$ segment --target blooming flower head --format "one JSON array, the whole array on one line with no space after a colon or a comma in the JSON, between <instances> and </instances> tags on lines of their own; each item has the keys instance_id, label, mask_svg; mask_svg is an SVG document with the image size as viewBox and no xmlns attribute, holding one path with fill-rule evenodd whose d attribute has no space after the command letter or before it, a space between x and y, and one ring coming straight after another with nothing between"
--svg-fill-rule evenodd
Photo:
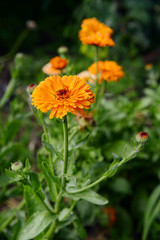
<instances>
[{"instance_id":1,"label":"blooming flower head","mask_svg":"<svg viewBox=\"0 0 160 240\"><path fill-rule=\"evenodd\" d=\"M112 61L98 61L98 73L100 73L99 82L100 83L104 80L108 82L113 81L117 82L120 78L124 77L124 73L121 66L119 66L116 62ZM96 72L97 66L96 68L96 63L95 61L88 69L88 70L91 74L95 74L96 76Z\"/></svg>"},{"instance_id":2,"label":"blooming flower head","mask_svg":"<svg viewBox=\"0 0 160 240\"><path fill-rule=\"evenodd\" d=\"M64 58L59 58L61 57L57 56L53 58L45 65L44 66L42 69L42 71L48 75L56 75L60 74L63 69L65 68L68 63L68 60Z\"/></svg>"},{"instance_id":3,"label":"blooming flower head","mask_svg":"<svg viewBox=\"0 0 160 240\"><path fill-rule=\"evenodd\" d=\"M94 45L102 47L109 46L115 46L115 44L111 37L112 37L113 31L113 30L106 25L100 22L95 18L89 18L83 20L81 26L81 30L79 31L79 35L80 41L84 44Z\"/></svg>"},{"instance_id":4,"label":"blooming flower head","mask_svg":"<svg viewBox=\"0 0 160 240\"><path fill-rule=\"evenodd\" d=\"M40 83L35 89L32 95L31 94L32 101L32 105L33 105L38 109L39 109L43 112L47 112L51 110L49 118L51 119L55 117L57 118L61 118L63 117L69 112L73 114L78 115L78 113L84 114L84 110L82 109L89 109L91 105L94 101L94 94L91 89L90 91L90 86L83 81L83 80L76 76L62 76L64 77L56 76L50 76Z\"/></svg>"}]
</instances>

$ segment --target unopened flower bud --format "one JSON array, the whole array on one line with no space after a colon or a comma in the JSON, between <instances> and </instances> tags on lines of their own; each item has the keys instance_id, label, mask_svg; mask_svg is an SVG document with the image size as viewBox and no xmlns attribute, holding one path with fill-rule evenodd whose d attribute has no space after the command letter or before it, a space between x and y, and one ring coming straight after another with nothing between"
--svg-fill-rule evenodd
<instances>
[{"instance_id":1,"label":"unopened flower bud","mask_svg":"<svg viewBox=\"0 0 160 240\"><path fill-rule=\"evenodd\" d=\"M26 20L26 25L27 29L31 30L31 31L36 29L37 27L37 25L35 21L33 20L28 20L27 22Z\"/></svg>"},{"instance_id":2,"label":"unopened flower bud","mask_svg":"<svg viewBox=\"0 0 160 240\"><path fill-rule=\"evenodd\" d=\"M145 65L145 69L147 70L151 70L153 68L153 64L151 63L149 63Z\"/></svg>"},{"instance_id":3,"label":"unopened flower bud","mask_svg":"<svg viewBox=\"0 0 160 240\"><path fill-rule=\"evenodd\" d=\"M61 54L66 54L68 52L68 48L66 46L62 46L58 48L58 53Z\"/></svg>"},{"instance_id":4,"label":"unopened flower bud","mask_svg":"<svg viewBox=\"0 0 160 240\"><path fill-rule=\"evenodd\" d=\"M18 171L22 169L23 167L23 166L22 162L18 162L20 161L13 163L11 166L11 170L14 171Z\"/></svg>"},{"instance_id":5,"label":"unopened flower bud","mask_svg":"<svg viewBox=\"0 0 160 240\"><path fill-rule=\"evenodd\" d=\"M32 84L28 85L27 90L28 93L31 94L32 94L34 90L37 85L38 84L33 83L35 84Z\"/></svg>"},{"instance_id":6,"label":"unopened flower bud","mask_svg":"<svg viewBox=\"0 0 160 240\"><path fill-rule=\"evenodd\" d=\"M136 141L140 143L144 143L148 141L149 140L149 136L147 132L141 132L137 134L136 137Z\"/></svg>"}]
</instances>

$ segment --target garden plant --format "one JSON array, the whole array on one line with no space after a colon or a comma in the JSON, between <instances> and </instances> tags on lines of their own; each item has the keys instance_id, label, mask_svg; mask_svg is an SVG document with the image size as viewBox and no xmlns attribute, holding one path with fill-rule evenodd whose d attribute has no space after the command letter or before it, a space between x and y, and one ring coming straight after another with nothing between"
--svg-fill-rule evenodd
<instances>
[{"instance_id":1,"label":"garden plant","mask_svg":"<svg viewBox=\"0 0 160 240\"><path fill-rule=\"evenodd\" d=\"M153 182L148 183L148 188L153 190L152 195L148 196L144 188L143 179L145 183L147 174L154 174L158 179L160 175L158 167L158 154L159 144L156 137L160 135L160 129L158 123L160 118L159 101L160 88L158 82L158 74L150 67L146 70L148 79L143 92L143 97L139 99L135 91L120 95L118 85L126 76L125 69L112 59L101 59L106 48L110 51L109 47L114 47L113 34L113 29L101 22L95 18L87 18L82 21L81 28L78 35L80 40L95 57L95 61L77 73L76 61L68 56L68 48L63 46L58 49L59 56L54 56L42 66L42 70L36 66L35 72L39 71L32 83L26 88L26 97L22 98L25 93L24 87L19 86L20 98L14 98L9 107L10 115L4 118L0 115L0 139L1 149L0 156L4 167L0 167L2 175L0 180L2 192L0 196L2 200L19 196L15 207L4 210L0 213L0 236L5 240L48 240L57 239L69 240L88 239L89 226L99 223L102 229L107 225L109 230L103 234L103 239L124 240L135 239L132 235L134 227L123 207L118 207L125 196L129 197L131 193L131 185L137 185L133 206L136 202L136 214L140 216L139 227L141 231L141 239L146 240L152 223L159 213L160 207L159 201L160 187ZM27 71L27 65L32 65L33 60L21 55L17 55L14 60L14 66L11 72L11 80L0 102L0 111L5 106L12 95L16 84L16 80L20 75L23 79L23 69ZM33 127L35 126L37 138L41 139L41 143L30 145L30 153L28 153L28 144ZM16 137L21 127L22 123L28 130L24 138L22 133L17 141ZM157 132L151 133L150 128L153 125L157 127ZM140 193L140 202L135 200ZM27 101L29 108L23 108ZM145 172L145 169L150 169L150 172ZM151 162L145 162L150 158ZM22 62L26 61L25 67ZM136 175L138 180L133 179ZM120 222L124 223L122 228ZM136 100L132 101L136 95ZM154 240L159 240L155 236Z\"/></svg>"}]
</instances>

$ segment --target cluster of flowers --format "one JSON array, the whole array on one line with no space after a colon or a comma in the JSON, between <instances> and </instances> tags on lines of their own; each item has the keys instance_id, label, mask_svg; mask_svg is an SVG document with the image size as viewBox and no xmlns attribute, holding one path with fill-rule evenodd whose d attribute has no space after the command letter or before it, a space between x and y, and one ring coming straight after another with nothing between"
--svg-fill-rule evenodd
<instances>
[{"instance_id":1,"label":"cluster of flowers","mask_svg":"<svg viewBox=\"0 0 160 240\"><path fill-rule=\"evenodd\" d=\"M51 110L49 118L51 119L55 117L62 118L69 112L76 115L80 114L84 115L83 109L89 109L91 105L95 100L95 95L91 89L90 91L90 86L87 82L94 84L97 79L99 84L104 80L108 82L111 81L117 81L125 75L121 67L116 62L112 61L99 61L92 64L87 70L80 73L76 76L58 76L65 73L65 69L68 63L67 59L56 56L49 61L42 69L45 74L50 76L40 83L34 90L31 96L32 100L32 104L43 112L47 112ZM82 21L81 28L79 33L79 37L82 43L97 46L95 47L116 46L112 38L113 30L104 24L100 22L95 18L90 18ZM98 73L98 79L97 78Z\"/></svg>"}]
</instances>

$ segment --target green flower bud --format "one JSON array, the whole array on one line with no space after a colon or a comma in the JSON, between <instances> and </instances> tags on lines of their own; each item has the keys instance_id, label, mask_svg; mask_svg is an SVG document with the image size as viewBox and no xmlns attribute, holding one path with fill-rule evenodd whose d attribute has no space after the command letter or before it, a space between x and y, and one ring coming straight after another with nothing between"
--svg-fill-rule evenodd
<instances>
[{"instance_id":1,"label":"green flower bud","mask_svg":"<svg viewBox=\"0 0 160 240\"><path fill-rule=\"evenodd\" d=\"M66 54L68 52L68 48L66 46L62 46L58 48L58 53L61 54Z\"/></svg>"},{"instance_id":2,"label":"green flower bud","mask_svg":"<svg viewBox=\"0 0 160 240\"><path fill-rule=\"evenodd\" d=\"M22 169L23 167L23 166L22 162L18 162L20 161L13 163L11 166L11 170L14 171L18 171Z\"/></svg>"},{"instance_id":3,"label":"green flower bud","mask_svg":"<svg viewBox=\"0 0 160 240\"><path fill-rule=\"evenodd\" d=\"M144 143L148 141L149 140L149 136L147 132L141 132L137 134L136 137L136 141L140 143Z\"/></svg>"}]
</instances>

